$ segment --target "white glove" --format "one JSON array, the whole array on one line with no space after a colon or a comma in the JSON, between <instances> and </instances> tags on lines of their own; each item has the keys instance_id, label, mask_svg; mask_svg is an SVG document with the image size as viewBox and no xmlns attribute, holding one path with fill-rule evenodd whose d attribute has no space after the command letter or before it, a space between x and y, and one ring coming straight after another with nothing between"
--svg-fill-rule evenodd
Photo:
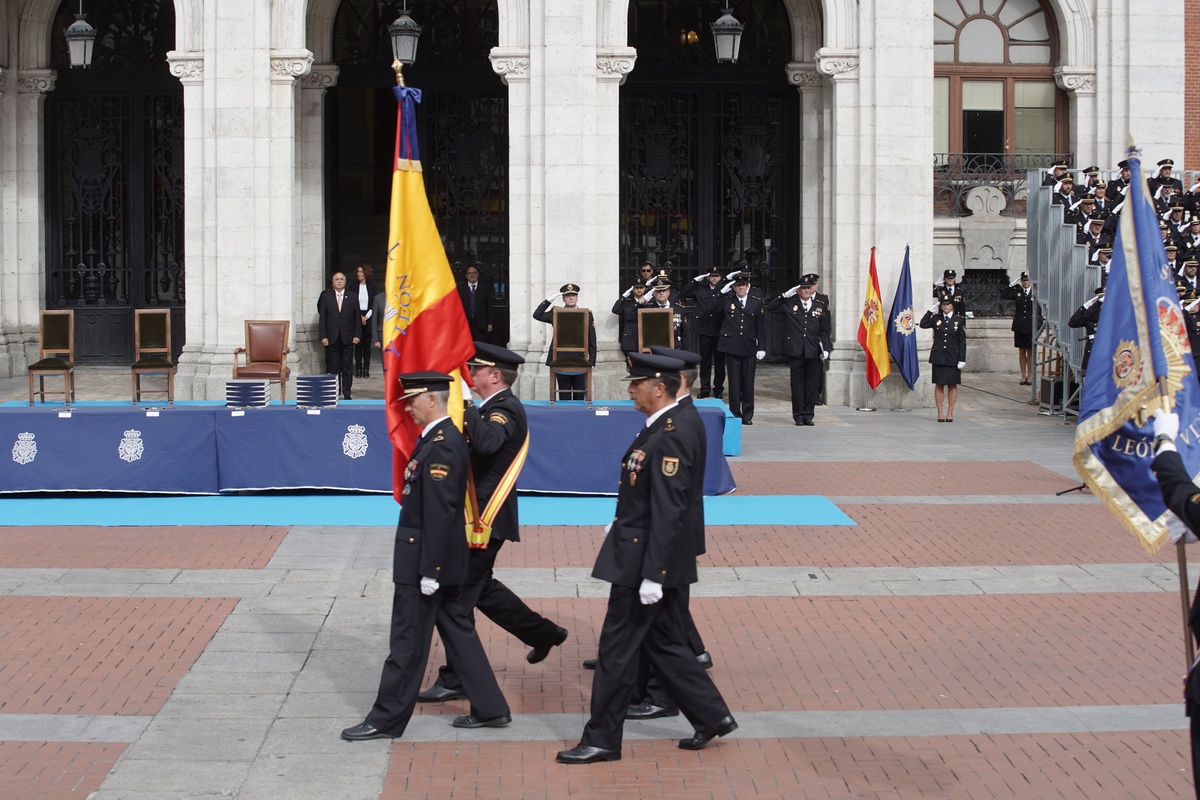
<instances>
[{"instance_id":1,"label":"white glove","mask_svg":"<svg viewBox=\"0 0 1200 800\"><path fill-rule=\"evenodd\" d=\"M937 313L940 307L940 303L934 303L929 310L930 313Z\"/></svg>"},{"instance_id":2,"label":"white glove","mask_svg":"<svg viewBox=\"0 0 1200 800\"><path fill-rule=\"evenodd\" d=\"M639 594L640 600L643 605L651 605L659 601L663 598L663 588L661 583L654 582L644 578L639 588Z\"/></svg>"},{"instance_id":3,"label":"white glove","mask_svg":"<svg viewBox=\"0 0 1200 800\"><path fill-rule=\"evenodd\" d=\"M760 361L764 359L766 354L766 350L760 350L756 352L756 359Z\"/></svg>"},{"instance_id":4,"label":"white glove","mask_svg":"<svg viewBox=\"0 0 1200 800\"><path fill-rule=\"evenodd\" d=\"M1197 299L1184 308L1189 312L1195 312L1200 306L1200 298Z\"/></svg>"},{"instance_id":5,"label":"white glove","mask_svg":"<svg viewBox=\"0 0 1200 800\"><path fill-rule=\"evenodd\" d=\"M420 590L423 596L431 596L439 589L440 585L438 581L432 578L422 577L420 581Z\"/></svg>"},{"instance_id":6,"label":"white glove","mask_svg":"<svg viewBox=\"0 0 1200 800\"><path fill-rule=\"evenodd\" d=\"M1010 286L1014 287L1018 285L1021 281L1021 279L1019 275L1018 277L1013 280L1010 284Z\"/></svg>"},{"instance_id":7,"label":"white glove","mask_svg":"<svg viewBox=\"0 0 1200 800\"><path fill-rule=\"evenodd\" d=\"M824 361L828 359L828 353L823 350L822 349L821 356L821 360Z\"/></svg>"},{"instance_id":8,"label":"white glove","mask_svg":"<svg viewBox=\"0 0 1200 800\"><path fill-rule=\"evenodd\" d=\"M629 287L631 288L627 288L622 294L622 297L629 298L632 293L632 287Z\"/></svg>"},{"instance_id":9,"label":"white glove","mask_svg":"<svg viewBox=\"0 0 1200 800\"><path fill-rule=\"evenodd\" d=\"M728 294L731 290L733 283L729 282L724 285L720 291L721 294Z\"/></svg>"},{"instance_id":10,"label":"white glove","mask_svg":"<svg viewBox=\"0 0 1200 800\"><path fill-rule=\"evenodd\" d=\"M797 292L798 287L793 287L783 293L783 297L787 297L789 298L795 296Z\"/></svg>"},{"instance_id":11,"label":"white glove","mask_svg":"<svg viewBox=\"0 0 1200 800\"><path fill-rule=\"evenodd\" d=\"M706 280L708 276L708 272L701 274L695 278L694 277L694 282L700 283Z\"/></svg>"},{"instance_id":12,"label":"white glove","mask_svg":"<svg viewBox=\"0 0 1200 800\"><path fill-rule=\"evenodd\" d=\"M1085 308L1089 308L1100 300L1100 296L1094 296L1082 305Z\"/></svg>"},{"instance_id":13,"label":"white glove","mask_svg":"<svg viewBox=\"0 0 1200 800\"><path fill-rule=\"evenodd\" d=\"M464 402L472 402L472 391L465 381L460 379L460 383L462 392L462 398Z\"/></svg>"},{"instance_id":14,"label":"white glove","mask_svg":"<svg viewBox=\"0 0 1200 800\"><path fill-rule=\"evenodd\" d=\"M1177 414L1173 412L1164 412L1160 410L1155 413L1153 424L1153 429L1155 438L1162 436L1167 438L1173 442L1178 435L1180 422Z\"/></svg>"},{"instance_id":15,"label":"white glove","mask_svg":"<svg viewBox=\"0 0 1200 800\"><path fill-rule=\"evenodd\" d=\"M1172 513L1168 512L1166 522L1169 539L1172 544L1177 544L1181 540L1186 544L1193 544L1199 541L1194 533L1192 533L1182 521Z\"/></svg>"},{"instance_id":16,"label":"white glove","mask_svg":"<svg viewBox=\"0 0 1200 800\"><path fill-rule=\"evenodd\" d=\"M1194 193L1196 193L1199 188L1200 190L1200 182L1199 182L1195 184L1194 184L1189 188L1189 192Z\"/></svg>"},{"instance_id":17,"label":"white glove","mask_svg":"<svg viewBox=\"0 0 1200 800\"><path fill-rule=\"evenodd\" d=\"M960 370L964 368L966 366L966 362L964 361L959 361L957 364L957 368Z\"/></svg>"},{"instance_id":18,"label":"white glove","mask_svg":"<svg viewBox=\"0 0 1200 800\"><path fill-rule=\"evenodd\" d=\"M725 276L726 281L731 281L742 272L740 269L732 272Z\"/></svg>"},{"instance_id":19,"label":"white glove","mask_svg":"<svg viewBox=\"0 0 1200 800\"><path fill-rule=\"evenodd\" d=\"M561 293L556 293L546 298L546 302L549 304L553 304L557 299L561 297Z\"/></svg>"}]
</instances>

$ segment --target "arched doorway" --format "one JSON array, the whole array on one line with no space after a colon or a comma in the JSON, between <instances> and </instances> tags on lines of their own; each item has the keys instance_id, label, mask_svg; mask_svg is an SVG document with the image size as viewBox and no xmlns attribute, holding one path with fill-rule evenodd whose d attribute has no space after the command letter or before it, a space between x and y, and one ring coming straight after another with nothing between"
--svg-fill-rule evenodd
<instances>
[{"instance_id":1,"label":"arched doorway","mask_svg":"<svg viewBox=\"0 0 1200 800\"><path fill-rule=\"evenodd\" d=\"M469 265L478 265L483 280L493 283L498 310L494 342L508 341L508 119L507 90L487 59L498 40L497 0L410 0L406 5L413 19L423 26L416 64L405 69L406 84L423 90L418 112L420 151L429 201L448 257L459 278ZM328 273L350 270L359 263L371 264L382 281L396 115L390 45L386 29L405 5L399 0L342 0L333 23L333 59L340 69L337 86L328 93L326 137Z\"/></svg>"},{"instance_id":2,"label":"arched doorway","mask_svg":"<svg viewBox=\"0 0 1200 800\"><path fill-rule=\"evenodd\" d=\"M62 32L74 20L77 2L63 0L52 24L51 66L59 72L56 87L46 98L46 245L45 292L47 308L73 308L76 321L76 360L85 363L130 363L133 352L133 310L143 308L172 309L172 340L176 357L184 344L183 88L167 69L166 54L175 44L175 18L172 0L88 0L88 22L98 30L91 69L71 69Z\"/></svg>"}]
</instances>

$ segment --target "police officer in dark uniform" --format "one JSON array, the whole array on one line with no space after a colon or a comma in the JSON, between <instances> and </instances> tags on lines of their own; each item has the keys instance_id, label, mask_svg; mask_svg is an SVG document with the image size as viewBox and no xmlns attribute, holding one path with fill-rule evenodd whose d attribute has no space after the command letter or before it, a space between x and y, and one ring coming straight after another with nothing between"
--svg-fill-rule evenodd
<instances>
[{"instance_id":1,"label":"police officer in dark uniform","mask_svg":"<svg viewBox=\"0 0 1200 800\"><path fill-rule=\"evenodd\" d=\"M1041 186L1056 186L1066 174L1066 172L1069 168L1069 162L1062 160L1052 165L1051 172L1044 175Z\"/></svg>"},{"instance_id":2,"label":"police officer in dark uniform","mask_svg":"<svg viewBox=\"0 0 1200 800\"><path fill-rule=\"evenodd\" d=\"M486 548L470 548L468 558L468 576L463 595L464 604L480 611L492 621L531 648L525 659L533 665L544 660L552 648L566 641L568 632L532 609L492 573L500 550L506 541L519 542L518 498L515 483L529 446L527 418L522 403L511 389L524 358L505 348L476 340L474 357L468 362L475 387L482 399L478 404L468 403L464 409L464 434L467 438L478 509L482 515L494 502L499 503L491 520L491 534ZM467 696L452 662L439 669L439 675L434 685L419 694L418 702L440 702Z\"/></svg>"},{"instance_id":3,"label":"police officer in dark uniform","mask_svg":"<svg viewBox=\"0 0 1200 800\"><path fill-rule=\"evenodd\" d=\"M580 287L572 282L562 286L559 292L540 303L532 315L535 320L553 325L553 313L552 306L555 300L561 297L566 308L573 308L577 306ZM587 382L585 372L571 373L559 372L555 375L559 400L585 400ZM591 367L595 366L597 349L594 319L589 310L588 315L588 350L586 360ZM546 360L546 366L552 366L558 357L552 344Z\"/></svg>"},{"instance_id":4,"label":"police officer in dark uniform","mask_svg":"<svg viewBox=\"0 0 1200 800\"><path fill-rule=\"evenodd\" d=\"M612 307L612 313L618 315L619 321L619 345L625 356L638 351L638 309L648 307L646 296L648 290L647 285L640 280L636 280L618 299Z\"/></svg>"},{"instance_id":5,"label":"police officer in dark uniform","mask_svg":"<svg viewBox=\"0 0 1200 800\"><path fill-rule=\"evenodd\" d=\"M823 364L832 350L830 340L831 324L828 303L814 296L814 284L806 274L798 284L767 304L766 312L782 312L785 320L785 334L784 351L788 358L793 419L797 426L814 426L814 409L820 395Z\"/></svg>"},{"instance_id":6,"label":"police officer in dark uniform","mask_svg":"<svg viewBox=\"0 0 1200 800\"><path fill-rule=\"evenodd\" d=\"M1095 295L1078 308L1072 315L1068 322L1068 327L1075 329L1083 329L1086 335L1084 351L1081 364L1081 368L1086 375L1097 324L1101 313L1104 294L1104 288L1095 289Z\"/></svg>"},{"instance_id":7,"label":"police officer in dark uniform","mask_svg":"<svg viewBox=\"0 0 1200 800\"><path fill-rule=\"evenodd\" d=\"M724 699L689 648L679 624L679 588L696 581L696 544L687 527L689 509L704 499L694 495L694 470L700 469L700 444L691 428L677 423L676 395L680 384L681 360L637 353L630 357L629 392L637 409L647 415L647 423L623 456L617 510L596 560L592 576L613 584L601 633L588 722L577 747L557 753L559 763L580 764L620 760L624 722L636 680L636 667L642 648L668 693L694 727L695 734L679 742L680 749L699 750L714 738L732 733L737 726Z\"/></svg>"},{"instance_id":8,"label":"police officer in dark uniform","mask_svg":"<svg viewBox=\"0 0 1200 800\"><path fill-rule=\"evenodd\" d=\"M919 324L921 328L933 330L933 339L928 362L932 365L932 381L935 386L935 402L937 406L939 422L953 422L953 414L957 396L957 387L961 382L961 369L965 366L966 336L965 328L966 320L955 312L952 300L944 296L939 302L927 311ZM943 416L942 408L944 396L948 404L947 413Z\"/></svg>"},{"instance_id":9,"label":"police officer in dark uniform","mask_svg":"<svg viewBox=\"0 0 1200 800\"><path fill-rule=\"evenodd\" d=\"M394 590L388 655L383 667L377 699L363 723L341 731L342 738L352 741L401 737L412 715L428 659L435 624L450 661L459 666L459 675L471 701L470 715L455 717L454 727L501 727L511 722L511 715L472 622L470 607L462 600L468 575L468 556L464 525L464 504L469 456L466 441L451 421L446 409L451 377L439 372L401 374L390 379L400 379L405 410L422 430L405 471L402 506L396 534L393 567Z\"/></svg>"},{"instance_id":10,"label":"police officer in dark uniform","mask_svg":"<svg viewBox=\"0 0 1200 800\"><path fill-rule=\"evenodd\" d=\"M1012 283L1000 293L1000 299L1014 301L1014 315L1011 327L1014 338L1014 346L1019 350L1020 385L1031 385L1033 365L1032 360L1033 334L1035 323L1036 305L1033 296L1030 278L1027 272L1022 272Z\"/></svg>"},{"instance_id":11,"label":"police officer in dark uniform","mask_svg":"<svg viewBox=\"0 0 1200 800\"><path fill-rule=\"evenodd\" d=\"M966 311L965 297L960 287L956 285L957 273L952 269L944 270L942 282L934 284L932 297L940 302L945 297L950 297L955 309L955 313L965 317Z\"/></svg>"},{"instance_id":12,"label":"police officer in dark uniform","mask_svg":"<svg viewBox=\"0 0 1200 800\"><path fill-rule=\"evenodd\" d=\"M700 387L699 398L715 397L720 398L724 390L725 378L725 355L718 350L722 320L722 296L720 290L723 274L716 266L685 284L680 293L683 298L691 297L695 300L696 308L693 318L701 359L699 370Z\"/></svg>"},{"instance_id":13,"label":"police officer in dark uniform","mask_svg":"<svg viewBox=\"0 0 1200 800\"><path fill-rule=\"evenodd\" d=\"M731 281L722 288L722 324L718 350L725 354L729 383L729 407L734 416L741 418L743 425L751 425L754 411L754 385L757 360L765 358L765 350L761 349L763 330L763 302L750 293L750 274L744 271L735 273Z\"/></svg>"},{"instance_id":14,"label":"police officer in dark uniform","mask_svg":"<svg viewBox=\"0 0 1200 800\"><path fill-rule=\"evenodd\" d=\"M688 337L688 332L682 304L678 299L679 293L672 290L670 281L665 276L665 272L653 281L650 287L652 295L648 308L655 309L671 310L673 314L673 340L675 348L682 348Z\"/></svg>"},{"instance_id":15,"label":"police officer in dark uniform","mask_svg":"<svg viewBox=\"0 0 1200 800\"><path fill-rule=\"evenodd\" d=\"M1175 163L1170 157L1157 162L1158 172L1147 181L1152 197L1159 198L1165 193L1159 193L1163 187L1170 187L1172 195L1183 195L1183 186L1180 179L1173 177L1172 172Z\"/></svg>"}]
</instances>

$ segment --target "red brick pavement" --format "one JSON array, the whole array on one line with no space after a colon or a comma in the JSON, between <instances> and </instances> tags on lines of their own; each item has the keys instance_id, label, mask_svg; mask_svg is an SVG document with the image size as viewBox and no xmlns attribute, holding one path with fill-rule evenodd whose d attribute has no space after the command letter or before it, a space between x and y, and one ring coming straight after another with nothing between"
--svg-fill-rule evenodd
<instances>
[{"instance_id":1,"label":"red brick pavement","mask_svg":"<svg viewBox=\"0 0 1200 800\"><path fill-rule=\"evenodd\" d=\"M125 743L0 742L0 790L6 800L81 800L97 789L107 774L127 747Z\"/></svg>"},{"instance_id":2,"label":"red brick pavement","mask_svg":"<svg viewBox=\"0 0 1200 800\"><path fill-rule=\"evenodd\" d=\"M699 753L680 751L672 740L626 740L622 761L581 767L553 764L554 752L575 742L431 743L395 742L381 798L394 799L505 798L676 798L724 800L731 798L776 798L792 800L839 800L952 798L959 800L1078 798L1138 800L1191 796L1189 779L1186 731L1120 733L787 739L726 739Z\"/></svg>"},{"instance_id":3,"label":"red brick pavement","mask_svg":"<svg viewBox=\"0 0 1200 800\"><path fill-rule=\"evenodd\" d=\"M67 597L0 597L0 617L6 621L0 629L0 712L10 714L148 715L156 713L237 603L234 599Z\"/></svg>"},{"instance_id":4,"label":"red brick pavement","mask_svg":"<svg viewBox=\"0 0 1200 800\"><path fill-rule=\"evenodd\" d=\"M1184 669L1178 596L1165 591L1157 594L1079 594L916 597L692 598L691 609L716 665L711 674L732 709L750 711L838 711L1048 707L1180 703L1180 679ZM570 630L570 638L537 668L524 663L524 646L480 617L479 633L514 714L578 712L587 708L593 673L581 669L580 660L594 656L604 609L604 600L529 600L532 606ZM418 714L465 714L465 704L418 706ZM425 685L431 684L443 655L439 644L432 653Z\"/></svg>"},{"instance_id":5,"label":"red brick pavement","mask_svg":"<svg viewBox=\"0 0 1200 800\"><path fill-rule=\"evenodd\" d=\"M706 532L708 553L700 559L700 567L762 566L869 567L1059 565L1086 563L1162 563L1174 561L1174 550L1169 547L1150 557L1100 504L958 505L897 505L851 504L840 506L858 526L804 526L801 518L795 526L710 526ZM592 567L601 540L601 526L530 526L522 528L522 543L505 545L498 559L499 567Z\"/></svg>"},{"instance_id":6,"label":"red brick pavement","mask_svg":"<svg viewBox=\"0 0 1200 800\"><path fill-rule=\"evenodd\" d=\"M257 526L200 527L111 527L66 526L62 527L22 527L0 528L0 568L104 568L127 569L259 569L265 567L289 529L285 527Z\"/></svg>"},{"instance_id":7,"label":"red brick pavement","mask_svg":"<svg viewBox=\"0 0 1200 800\"><path fill-rule=\"evenodd\" d=\"M873 461L823 462L731 462L730 466L739 492L752 495L801 494L844 496L893 496L1015 494L1030 495L1051 494L1079 483L1030 462L977 462L949 461L943 462Z\"/></svg>"}]
</instances>

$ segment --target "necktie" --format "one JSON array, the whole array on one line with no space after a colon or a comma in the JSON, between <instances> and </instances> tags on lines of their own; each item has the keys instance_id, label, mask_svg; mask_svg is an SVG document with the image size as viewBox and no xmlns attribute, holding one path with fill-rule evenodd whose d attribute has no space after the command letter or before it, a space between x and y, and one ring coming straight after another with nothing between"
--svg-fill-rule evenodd
<instances>
[{"instance_id":1,"label":"necktie","mask_svg":"<svg viewBox=\"0 0 1200 800\"><path fill-rule=\"evenodd\" d=\"M476 307L475 303L476 299L476 290L477 286L474 284L470 284L470 296L471 314L474 318Z\"/></svg>"},{"instance_id":2,"label":"necktie","mask_svg":"<svg viewBox=\"0 0 1200 800\"><path fill-rule=\"evenodd\" d=\"M337 303L337 307L340 313L342 305L342 301L343 295L339 293L336 295Z\"/></svg>"}]
</instances>

